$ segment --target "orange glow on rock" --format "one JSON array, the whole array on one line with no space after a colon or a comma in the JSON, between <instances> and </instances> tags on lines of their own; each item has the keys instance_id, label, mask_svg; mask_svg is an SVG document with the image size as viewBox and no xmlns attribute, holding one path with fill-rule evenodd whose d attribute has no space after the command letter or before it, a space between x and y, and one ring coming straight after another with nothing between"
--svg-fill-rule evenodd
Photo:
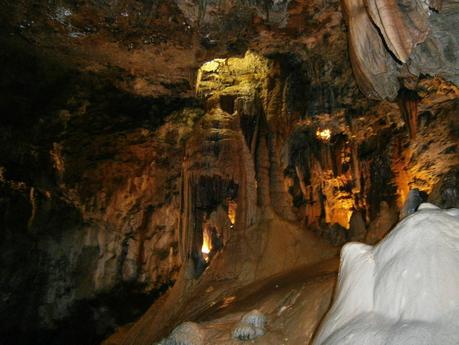
<instances>
[{"instance_id":1,"label":"orange glow on rock","mask_svg":"<svg viewBox=\"0 0 459 345\"><path fill-rule=\"evenodd\" d=\"M203 241L201 249L201 251L206 262L209 260L209 255L212 249L211 236L207 228L205 228L203 234Z\"/></svg>"},{"instance_id":2,"label":"orange glow on rock","mask_svg":"<svg viewBox=\"0 0 459 345\"><path fill-rule=\"evenodd\" d=\"M331 130L329 129L320 129L320 128L316 131L316 135L318 138L319 139L325 142L327 142L330 140L331 136Z\"/></svg>"},{"instance_id":3,"label":"orange glow on rock","mask_svg":"<svg viewBox=\"0 0 459 345\"><path fill-rule=\"evenodd\" d=\"M228 217L232 225L234 225L236 221L237 205L237 203L233 201L229 201L228 204Z\"/></svg>"}]
</instances>

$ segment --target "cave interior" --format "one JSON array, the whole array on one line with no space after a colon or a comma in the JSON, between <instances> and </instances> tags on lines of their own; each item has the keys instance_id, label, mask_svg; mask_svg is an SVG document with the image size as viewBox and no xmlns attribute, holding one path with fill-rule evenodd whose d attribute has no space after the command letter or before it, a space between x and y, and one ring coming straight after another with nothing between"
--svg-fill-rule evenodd
<instances>
[{"instance_id":1,"label":"cave interior","mask_svg":"<svg viewBox=\"0 0 459 345\"><path fill-rule=\"evenodd\" d=\"M244 343L271 345L459 345L459 81L459 1L453 0L31 0L0 1L0 345L233 345Z\"/></svg>"}]
</instances>

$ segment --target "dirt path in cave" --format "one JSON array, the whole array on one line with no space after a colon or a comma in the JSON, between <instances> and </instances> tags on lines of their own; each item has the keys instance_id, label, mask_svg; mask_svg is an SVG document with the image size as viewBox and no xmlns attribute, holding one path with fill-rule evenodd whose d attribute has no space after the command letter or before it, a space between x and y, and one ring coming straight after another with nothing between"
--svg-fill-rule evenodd
<instances>
[{"instance_id":1,"label":"dirt path in cave","mask_svg":"<svg viewBox=\"0 0 459 345\"><path fill-rule=\"evenodd\" d=\"M339 258L333 258L314 265L306 265L291 271L276 275L263 280L252 283L238 290L234 294L230 294L220 301L207 309L203 310L196 316L195 320L204 321L219 318L231 313L235 313L250 310L256 308L262 300L270 296L279 294L284 291L294 289L303 284L312 283L317 280L320 280L332 277L335 278L338 272L339 264Z\"/></svg>"},{"instance_id":2,"label":"dirt path in cave","mask_svg":"<svg viewBox=\"0 0 459 345\"><path fill-rule=\"evenodd\" d=\"M206 309L202 307L196 309L196 314L190 320L199 322L206 331L206 344L230 345L241 344L241 341L233 339L231 335L236 324L241 318L243 314L256 308L267 316L267 334L252 341L251 344L275 345L289 344L296 345L309 345L317 328L330 305L339 266L339 258L334 258L318 264L306 266L259 281L250 284L232 293L228 291L217 303L211 302ZM207 300L203 295L201 300Z\"/></svg>"},{"instance_id":3,"label":"dirt path in cave","mask_svg":"<svg viewBox=\"0 0 459 345\"><path fill-rule=\"evenodd\" d=\"M336 281L340 259L336 257L316 264L302 266L293 270L254 282L241 288L235 289L234 282L228 281L213 281L206 285L200 286L199 292L190 298L181 310L179 319L175 320L175 324L187 321L197 322L202 326L206 336L206 345L234 345L244 343L232 338L232 330L243 314L256 308L267 316L267 334L250 342L252 344L275 345L302 345L309 344L319 324L330 305ZM120 344L120 339L126 330L106 341L104 345Z\"/></svg>"}]
</instances>

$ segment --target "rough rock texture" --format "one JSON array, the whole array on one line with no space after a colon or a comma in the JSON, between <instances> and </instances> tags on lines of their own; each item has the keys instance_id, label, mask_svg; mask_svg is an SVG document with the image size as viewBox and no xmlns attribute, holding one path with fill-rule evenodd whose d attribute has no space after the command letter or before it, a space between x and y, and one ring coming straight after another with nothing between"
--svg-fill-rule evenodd
<instances>
[{"instance_id":1,"label":"rough rock texture","mask_svg":"<svg viewBox=\"0 0 459 345\"><path fill-rule=\"evenodd\" d=\"M193 134L188 141L183 166L183 201L181 225L184 264L174 287L160 300L133 326L124 339L124 344L150 343L168 331L170 325L194 315L194 309L184 307L210 285L226 281L224 290L216 289L216 296L232 289L306 263L317 262L334 254L335 250L324 241L305 231L298 224L288 220L289 194L282 181L280 166L271 153L275 149L267 118L271 113L276 98L266 90L266 86L277 81L269 73L281 73L279 64L248 52L244 58L233 58L217 63L214 69L207 66L201 72L198 93L206 95L205 104L207 111L197 125ZM217 236L223 245L205 265L201 250L203 239L203 219L211 219L214 212L221 208L229 210L229 199L237 204L236 218L233 226L227 227L229 216L220 223L214 223ZM202 308L207 299L195 308Z\"/></svg>"},{"instance_id":2,"label":"rough rock texture","mask_svg":"<svg viewBox=\"0 0 459 345\"><path fill-rule=\"evenodd\" d=\"M239 323L237 323L234 329L232 334L234 339L245 340L252 340L265 334L265 330L266 318L264 314L257 310L253 310L243 316Z\"/></svg>"},{"instance_id":3,"label":"rough rock texture","mask_svg":"<svg viewBox=\"0 0 459 345\"><path fill-rule=\"evenodd\" d=\"M407 1L395 0L347 0L343 2L349 28L349 39L351 60L356 78L363 93L371 98L380 99L395 99L400 88L400 79L402 84L410 88L416 88L415 83L423 73L432 76L441 76L457 84L459 80L458 29L455 24L459 18L459 3L450 0L433 2L422 0Z\"/></svg>"},{"instance_id":4,"label":"rough rock texture","mask_svg":"<svg viewBox=\"0 0 459 345\"><path fill-rule=\"evenodd\" d=\"M2 0L1 27L4 35L22 39L77 69L112 77L117 88L145 96L173 95L192 96L197 69L205 62L217 57L225 57L244 54L249 47L272 53L297 51L302 55L309 55L308 50L317 46L324 37L332 44L345 45L345 35L340 28L343 24L338 0L293 1L289 0L274 1L254 0L157 0L151 1L129 0L121 2L115 1L88 0L51 2L37 0L13 2Z\"/></svg>"},{"instance_id":5,"label":"rough rock texture","mask_svg":"<svg viewBox=\"0 0 459 345\"><path fill-rule=\"evenodd\" d=\"M456 267L459 257L459 214L457 209L441 210L430 204L422 204L418 211L401 222L384 241L374 247L359 243L349 244L343 247L339 280L335 299L313 343L314 345L351 344L457 344L459 305L457 287L459 283L459 277Z\"/></svg>"},{"instance_id":6,"label":"rough rock texture","mask_svg":"<svg viewBox=\"0 0 459 345\"><path fill-rule=\"evenodd\" d=\"M25 53L17 47L9 46L8 53L15 52L35 62L21 74L13 56L3 56L11 71L4 71L5 93L12 96L2 100L2 109L13 116L2 119L1 136L1 208L2 222L1 314L10 316L1 325L2 338L17 343L35 338L37 342L51 343L71 336L77 342L95 342L119 325L130 321L141 313L149 303L175 280L181 262L178 252L178 218L180 207L180 171L184 147L183 142L203 110L183 107L186 101L170 106L162 100L148 99L128 94L115 88L107 81L90 74L84 74L55 65L55 61ZM164 117L178 106L180 110L171 114L164 125ZM10 86L22 83L23 87L16 91ZM56 76L49 74L55 68ZM58 332L55 339L49 335ZM40 79L41 73L48 77Z\"/></svg>"},{"instance_id":7,"label":"rough rock texture","mask_svg":"<svg viewBox=\"0 0 459 345\"><path fill-rule=\"evenodd\" d=\"M255 282L242 288L238 287L234 290L226 283L216 281L209 285L202 285L203 289L198 298L191 299L185 302L185 317L195 319L203 340L203 344L209 345L216 344L230 345L248 343L270 345L278 345L283 343L302 344L310 342L319 323L330 306L339 262L337 258L317 265L301 267L293 271L288 271L270 278ZM264 336L245 342L233 338L233 332L244 316L252 313L254 308L265 316L267 320ZM104 345L111 345L118 344L123 335L121 331L105 341Z\"/></svg>"},{"instance_id":8,"label":"rough rock texture","mask_svg":"<svg viewBox=\"0 0 459 345\"><path fill-rule=\"evenodd\" d=\"M319 239L313 240L313 247L303 242L305 233L297 232L299 223L339 245L354 236L373 242L379 240L398 219L398 213L410 189L417 188L428 194L441 175L458 165L458 156L447 149L456 139L456 87L442 82L436 85L431 81L416 109L429 108L433 119L429 127L416 122L415 136L410 135L408 126L403 127L403 116L397 104L385 103L375 104L366 117L356 117L343 110L295 118L290 96L289 80L279 61L261 58L250 52L243 57L215 61L204 66L200 73L198 93L204 97L207 111L195 129L195 134L188 140L184 166L184 198L181 232L184 240L183 259L186 263L174 288L148 311L128 332L122 344L146 344L166 333L170 326L193 315L193 311L184 308L194 296L218 281L232 281L228 287L244 285L298 264L322 259L329 250L306 257L295 251L292 241L300 241L309 256L321 246ZM225 228L225 223L214 223L217 235L225 244L210 262L201 256L203 219L208 219L217 208L229 209L228 198L237 203L235 228ZM348 230L353 213L362 218L353 221L353 233ZM450 94L445 98L436 97L438 92ZM276 91L283 90L280 105ZM278 234L275 229L292 229ZM434 161L432 154L443 157Z\"/></svg>"},{"instance_id":9,"label":"rough rock texture","mask_svg":"<svg viewBox=\"0 0 459 345\"><path fill-rule=\"evenodd\" d=\"M183 321L194 321L192 312L186 313L184 306L216 282L224 282L230 291L303 264L317 262L335 254L337 247L349 240L378 241L395 224L410 189L416 188L445 205L457 205L455 174L459 165L457 143L459 135L457 87L434 74L457 81L457 1L434 2L416 1L404 7L402 1L364 2L329 0L254 1L250 0L61 1L0 1L0 114L0 250L1 254L0 295L0 336L5 343L95 344L122 324L133 322L176 280L176 286L158 300L133 327L123 326L119 332L129 335L126 342L150 345ZM394 102L367 100L356 85L373 98L396 98ZM405 28L400 37L394 35L393 24ZM224 294L225 289L217 289L207 302ZM404 67L398 60L410 54Z\"/></svg>"}]
</instances>

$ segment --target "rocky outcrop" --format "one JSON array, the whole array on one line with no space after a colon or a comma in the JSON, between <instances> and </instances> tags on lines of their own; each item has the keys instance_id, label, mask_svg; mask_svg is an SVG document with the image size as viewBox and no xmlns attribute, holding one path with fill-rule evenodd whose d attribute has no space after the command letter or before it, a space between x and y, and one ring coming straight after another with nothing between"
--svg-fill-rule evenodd
<instances>
[{"instance_id":1,"label":"rocky outcrop","mask_svg":"<svg viewBox=\"0 0 459 345\"><path fill-rule=\"evenodd\" d=\"M214 61L205 65L199 74L197 93L204 98L206 112L188 141L183 169L184 181L181 228L185 263L177 283L172 290L137 322L121 344L146 344L168 332L170 325L190 319L203 307L198 305L190 309L182 309L206 286L228 279L240 286L312 259L294 253L291 240L303 242L312 230L336 245L358 238L372 242L378 241L394 225L409 190L417 188L428 195L442 175L457 164L457 155L450 155L443 150L455 140L455 131L450 125L454 120L456 87L443 82L432 88L416 101L416 112L429 107L433 120L428 127L421 121L405 125L402 112L397 104L386 102L372 105L366 117L357 116L339 103L335 103L332 111L301 115L291 95L292 78L282 66L282 59L265 59L249 51L245 57ZM201 250L210 222L215 230L219 250L211 256ZM438 131L443 131L443 139L426 151L425 142ZM228 213L230 201L237 204L236 221L232 229ZM289 228L287 221L292 223L291 232L278 233L275 227ZM316 250L323 242L316 238L313 247L306 245L309 251ZM433 161L430 152L438 152L443 159ZM438 103L438 91L450 95ZM277 260L283 250L282 261ZM223 210L220 218L215 215ZM176 303L184 299L189 302Z\"/></svg>"},{"instance_id":2,"label":"rocky outcrop","mask_svg":"<svg viewBox=\"0 0 459 345\"><path fill-rule=\"evenodd\" d=\"M7 220L2 235L6 268L3 277L10 277L18 254L16 247L8 248L9 244L23 238L23 249L39 260L31 266L32 271L21 273L16 295L7 295L12 287L9 279L2 282L6 310L15 309L17 317L24 317L23 313L31 309L39 314L25 318L23 327L34 323L33 318L40 320L36 327L51 330L61 326L61 321L74 316L77 305L84 305L81 317L89 318L88 322L109 322L94 336L103 336L115 326L128 321L142 310L145 304L151 303L157 293L172 284L181 265L178 232L180 209L180 187L179 180L181 163L181 141L189 128L182 121L191 121L200 114L189 110L189 116L181 117L175 125L170 123L157 132L146 129L119 132L93 137L88 142L79 132L78 143L87 149L75 151L75 137L54 145L59 151L49 153L60 170L55 173L61 177L58 186L48 187L13 182L6 168L2 188L7 191L2 198L2 215ZM27 306L22 304L21 293L27 293L26 281L38 276L40 280L36 281L37 295ZM12 318L12 322L18 328L17 319ZM177 160L168 159L176 154Z\"/></svg>"},{"instance_id":3,"label":"rocky outcrop","mask_svg":"<svg viewBox=\"0 0 459 345\"><path fill-rule=\"evenodd\" d=\"M2 273L0 288L2 298L1 313L10 317L0 328L5 343L28 343L30 339L49 344L70 337L77 343L96 342L117 327L140 315L148 304L172 284L181 265L178 234L180 206L180 175L185 139L202 113L201 109L180 107L180 111L167 110L166 100L139 98L113 88L105 81L73 71L60 71L72 81L70 86L53 80L36 79L36 75L57 66L39 56L35 56L37 72L20 75L25 87L20 91L27 95L34 82L53 90L55 98L48 100L42 108L25 103L23 108L18 107L22 94L18 92L1 103L2 109L17 116L3 120L1 131L1 225ZM19 79L8 72L4 80L10 86ZM39 90L27 102L38 102L43 96ZM12 61L7 60L10 69L18 68ZM170 112L167 123L162 122Z\"/></svg>"},{"instance_id":4,"label":"rocky outcrop","mask_svg":"<svg viewBox=\"0 0 459 345\"><path fill-rule=\"evenodd\" d=\"M349 40L351 60L356 78L363 93L370 98L381 99L394 99L397 95L399 88L399 79L406 87L415 88L412 81L418 79L420 75L425 74L433 76L441 76L457 84L459 75L457 67L459 57L457 53L459 45L456 25L454 25L458 18L458 4L454 1L436 1L432 2L421 0L406 2L394 0L381 1L371 0L362 1L358 0L348 0L343 2L349 28Z\"/></svg>"}]
</instances>

